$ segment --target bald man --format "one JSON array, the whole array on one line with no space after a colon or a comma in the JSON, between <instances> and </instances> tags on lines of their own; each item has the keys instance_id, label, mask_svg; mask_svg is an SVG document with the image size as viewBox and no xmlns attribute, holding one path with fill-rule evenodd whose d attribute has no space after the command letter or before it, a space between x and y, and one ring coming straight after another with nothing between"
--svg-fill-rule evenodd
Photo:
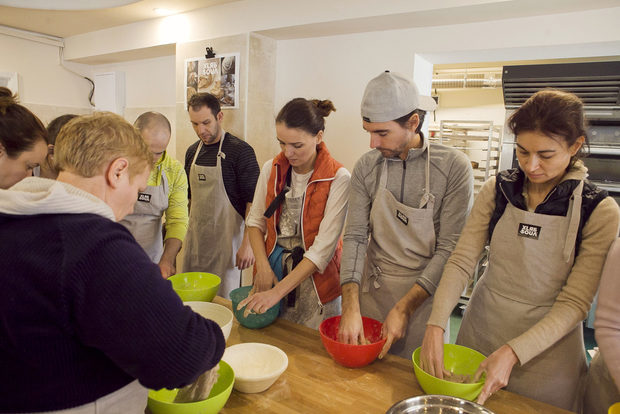
<instances>
[{"instance_id":1,"label":"bald man","mask_svg":"<svg viewBox=\"0 0 620 414\"><path fill-rule=\"evenodd\" d=\"M139 131L153 154L153 159L157 160L150 174L146 190L139 193L134 208L134 213L125 217L121 222L133 235L149 256L153 262L158 264L163 277L167 278L176 273L176 257L181 248L187 231L188 217L187 178L182 164L168 155L166 151L171 135L171 128L168 119L162 114L155 112L145 112L137 118L134 125ZM162 233L162 219L165 215L165 239Z\"/></svg>"}]
</instances>

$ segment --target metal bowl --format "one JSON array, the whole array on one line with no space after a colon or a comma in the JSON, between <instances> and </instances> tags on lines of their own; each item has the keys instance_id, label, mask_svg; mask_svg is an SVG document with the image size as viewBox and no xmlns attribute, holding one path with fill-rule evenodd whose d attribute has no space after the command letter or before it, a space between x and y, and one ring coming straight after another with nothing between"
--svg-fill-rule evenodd
<instances>
[{"instance_id":1,"label":"metal bowl","mask_svg":"<svg viewBox=\"0 0 620 414\"><path fill-rule=\"evenodd\" d=\"M387 414L413 414L420 413L431 414L435 413L440 414L494 414L493 412L478 404L467 400L455 397L440 395L425 395L421 396L413 397L398 402L388 409Z\"/></svg>"}]
</instances>

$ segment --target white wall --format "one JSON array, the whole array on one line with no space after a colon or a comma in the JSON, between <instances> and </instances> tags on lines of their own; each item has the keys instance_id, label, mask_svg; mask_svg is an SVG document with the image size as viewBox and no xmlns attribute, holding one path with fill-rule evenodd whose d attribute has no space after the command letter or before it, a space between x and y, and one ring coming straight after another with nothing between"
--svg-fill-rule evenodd
<instances>
[{"instance_id":1,"label":"white wall","mask_svg":"<svg viewBox=\"0 0 620 414\"><path fill-rule=\"evenodd\" d=\"M177 158L176 143L176 129L175 82L176 76L175 55L155 58L138 60L111 64L90 66L92 74L108 72L123 72L125 76L125 94L126 104L124 116L132 124L141 113L148 111L158 111L167 117L171 123L172 131L171 141L168 146L168 151L171 156Z\"/></svg>"},{"instance_id":2,"label":"white wall","mask_svg":"<svg viewBox=\"0 0 620 414\"><path fill-rule=\"evenodd\" d=\"M279 41L276 71L276 112L288 99L299 96L333 100L338 111L327 119L326 142L335 157L348 168L352 168L356 159L368 149L369 136L362 130L359 107L365 84L383 70L388 69L416 78L414 56L419 54L431 63L460 63L465 56L484 56L484 61L495 61L521 59L563 58L578 56L620 55L620 30L617 24L620 19L620 8L609 9L464 24L418 28ZM480 116L503 122L503 108L494 103L488 107L480 108ZM466 114L463 106L440 109L446 117L473 116L478 114Z\"/></svg>"},{"instance_id":3,"label":"white wall","mask_svg":"<svg viewBox=\"0 0 620 414\"><path fill-rule=\"evenodd\" d=\"M207 39L241 34L253 31L276 29L284 27L330 22L346 19L358 19L404 13L422 12L488 4L505 3L505 0L437 0L430 2L426 0L394 0L379 2L372 0L259 0L241 0L196 10L187 13L139 22L70 37L66 41L68 58L77 59L135 49L146 48L172 43L197 41ZM580 0L560 0L573 3ZM595 2L607 2L610 0L596 0Z\"/></svg>"},{"instance_id":4,"label":"white wall","mask_svg":"<svg viewBox=\"0 0 620 414\"><path fill-rule=\"evenodd\" d=\"M19 76L19 101L31 109L45 123L60 115L67 113L89 113L91 108L87 98L90 91L90 83L60 66L59 51L58 47L0 34L0 72L17 72ZM90 75L90 66L68 62L66 66L84 75Z\"/></svg>"},{"instance_id":5,"label":"white wall","mask_svg":"<svg viewBox=\"0 0 620 414\"><path fill-rule=\"evenodd\" d=\"M91 90L90 83L81 77L61 67L58 47L0 34L0 72L17 72L19 76L19 101L30 109L46 124L57 116L68 113L83 114L89 113L93 110L87 98ZM133 122L140 113L150 110L156 110L167 116L171 122L173 131L169 152L176 156L175 132L175 55L158 58L139 60L106 65L87 65L64 61L65 66L78 73L92 79L95 73L118 71L124 72L126 81L126 109L124 115L129 122Z\"/></svg>"},{"instance_id":6,"label":"white wall","mask_svg":"<svg viewBox=\"0 0 620 414\"><path fill-rule=\"evenodd\" d=\"M385 42L385 33L362 34L284 41L278 42L278 48L276 68L276 113L289 100L298 96L308 98L329 99L333 101L337 111L329 116L326 121L325 141L333 156L351 170L358 157L369 149L369 135L363 131L360 113L360 104L365 86L370 79L387 69L411 77L413 69L413 53L407 53L408 48L402 45L391 45Z\"/></svg>"}]
</instances>

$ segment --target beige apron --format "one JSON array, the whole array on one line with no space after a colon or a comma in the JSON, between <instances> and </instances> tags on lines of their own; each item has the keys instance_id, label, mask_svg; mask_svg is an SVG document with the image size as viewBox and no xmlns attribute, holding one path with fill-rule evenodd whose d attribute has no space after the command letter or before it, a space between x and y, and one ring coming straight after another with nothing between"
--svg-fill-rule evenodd
<instances>
[{"instance_id":1,"label":"beige apron","mask_svg":"<svg viewBox=\"0 0 620 414\"><path fill-rule=\"evenodd\" d=\"M150 258L155 263L159 263L163 252L162 216L168 207L168 195L169 191L168 182L165 172L161 170L161 184L158 186L147 186L146 190L138 193L138 199L135 204L133 213L125 217L120 223L124 225L132 234L136 240L143 248ZM158 169L162 169L160 164Z\"/></svg>"},{"instance_id":2,"label":"beige apron","mask_svg":"<svg viewBox=\"0 0 620 414\"><path fill-rule=\"evenodd\" d=\"M136 380L114 392L104 396L91 403L86 404L76 407L70 409L37 413L30 414L143 414L145 410L147 403L148 390L142 386Z\"/></svg>"},{"instance_id":3,"label":"beige apron","mask_svg":"<svg viewBox=\"0 0 620 414\"><path fill-rule=\"evenodd\" d=\"M243 238L244 222L229 200L223 181L221 169L221 159L226 156L221 150L226 133L222 131L216 166L210 167L196 165L196 160L204 143L200 141L190 168L189 182L192 195L188 231L186 237L183 260L183 272L192 272L196 271L214 273L222 279L218 295L228 299L230 291L241 286L241 271L235 267L235 256L240 247Z\"/></svg>"},{"instance_id":4,"label":"beige apron","mask_svg":"<svg viewBox=\"0 0 620 414\"><path fill-rule=\"evenodd\" d=\"M295 289L295 298L294 303L289 303L289 295L285 296L282 302L280 318L285 319L317 330L324 319L341 314L341 296L325 304L321 303L312 275L302 281ZM278 235L277 244L289 251L296 247L300 247L305 250L302 234L301 224L305 191L299 191L299 194L294 194L294 189L286 193L282 206L278 228ZM292 258L291 253L282 253L282 267L288 275L292 270ZM306 174L308 179L312 172Z\"/></svg>"},{"instance_id":5,"label":"beige apron","mask_svg":"<svg viewBox=\"0 0 620 414\"><path fill-rule=\"evenodd\" d=\"M430 146L426 146L426 175L424 193L418 209L399 202L387 188L387 163L392 161L384 160L378 188L370 213L370 229L371 233L362 280L362 288L360 303L362 315L383 321L394 306L414 285L434 254L436 239L433 218L435 198L430 192ZM414 350L421 345L426 326L432 307L432 296L417 309L409 320L405 337L393 344L389 352L410 359ZM449 327L445 333L449 339Z\"/></svg>"},{"instance_id":6,"label":"beige apron","mask_svg":"<svg viewBox=\"0 0 620 414\"><path fill-rule=\"evenodd\" d=\"M507 342L528 330L547 314L566 282L574 262L574 249L580 218L583 180L573 192L566 217L540 214L519 209L509 203L494 230L490 244L488 269L476 285L467 307L456 343L475 349L488 356ZM514 365L506 390L573 411L577 408L581 397L587 368L582 327L579 322L573 330L548 349L522 366Z\"/></svg>"},{"instance_id":7,"label":"beige apron","mask_svg":"<svg viewBox=\"0 0 620 414\"><path fill-rule=\"evenodd\" d=\"M609 371L601 353L599 351L592 360L590 365L586 383L585 394L583 404L582 414L606 414L609 407L615 403L620 402L620 394L619 389L616 385Z\"/></svg>"}]
</instances>

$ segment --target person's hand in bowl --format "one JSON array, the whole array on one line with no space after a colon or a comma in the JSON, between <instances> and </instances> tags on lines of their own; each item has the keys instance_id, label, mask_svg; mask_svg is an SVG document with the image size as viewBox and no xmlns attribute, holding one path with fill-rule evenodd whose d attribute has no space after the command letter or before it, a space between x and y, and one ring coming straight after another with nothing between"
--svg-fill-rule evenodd
<instances>
[{"instance_id":1,"label":"person's hand in bowl","mask_svg":"<svg viewBox=\"0 0 620 414\"><path fill-rule=\"evenodd\" d=\"M481 363L474 377L474 382L478 382L484 372L486 375L486 380L476 402L482 405L491 395L507 385L509 380L512 369L519 361L517 356L513 350L509 345L505 344L493 353Z\"/></svg>"},{"instance_id":2,"label":"person's hand in bowl","mask_svg":"<svg viewBox=\"0 0 620 414\"><path fill-rule=\"evenodd\" d=\"M338 342L356 345L367 344L368 342L365 337L363 327L362 317L360 312L358 294L358 285L353 283L343 285L343 292L342 313L338 330Z\"/></svg>"},{"instance_id":3,"label":"person's hand in bowl","mask_svg":"<svg viewBox=\"0 0 620 414\"><path fill-rule=\"evenodd\" d=\"M409 319L409 315L398 303L389 312L382 326L382 330L381 334L382 338L387 338L382 350L378 357L380 360L387 354L393 343L399 340L405 336L406 331Z\"/></svg>"},{"instance_id":4,"label":"person's hand in bowl","mask_svg":"<svg viewBox=\"0 0 620 414\"><path fill-rule=\"evenodd\" d=\"M443 339L444 331L441 327L434 325L427 325L420 352L420 367L426 372L440 379L444 379L444 377L450 373L444 367L443 349L444 347Z\"/></svg>"},{"instance_id":5,"label":"person's hand in bowl","mask_svg":"<svg viewBox=\"0 0 620 414\"><path fill-rule=\"evenodd\" d=\"M277 293L275 288L272 288L266 291L252 294L253 288L248 297L240 302L236 310L241 310L245 305L244 316L245 317L252 313L262 314L275 305L283 298Z\"/></svg>"}]
</instances>

